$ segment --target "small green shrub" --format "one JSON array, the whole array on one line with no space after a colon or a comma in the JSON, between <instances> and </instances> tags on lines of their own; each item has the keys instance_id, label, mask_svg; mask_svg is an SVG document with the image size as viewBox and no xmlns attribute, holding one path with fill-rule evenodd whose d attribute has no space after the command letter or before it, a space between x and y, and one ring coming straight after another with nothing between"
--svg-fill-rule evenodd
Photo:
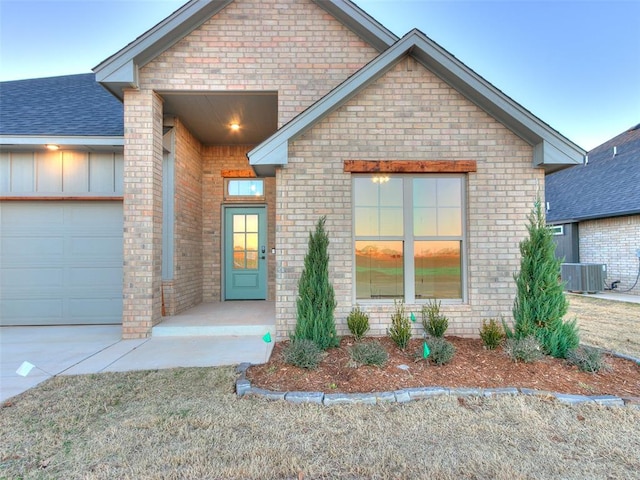
<instances>
[{"instance_id":1,"label":"small green shrub","mask_svg":"<svg viewBox=\"0 0 640 480\"><path fill-rule=\"evenodd\" d=\"M311 340L302 338L294 339L296 338L290 340L289 344L283 349L283 358L286 363L302 368L311 369L316 369L323 357L323 352L317 344Z\"/></svg>"},{"instance_id":2,"label":"small green shrub","mask_svg":"<svg viewBox=\"0 0 640 480\"><path fill-rule=\"evenodd\" d=\"M441 337L431 337L426 339L426 342L430 350L430 353L427 359L439 366L443 365L449 362L453 359L455 352L455 348L452 343Z\"/></svg>"},{"instance_id":3,"label":"small green shrub","mask_svg":"<svg viewBox=\"0 0 640 480\"><path fill-rule=\"evenodd\" d=\"M491 318L487 324L485 320L483 320L483 324L480 330L480 336L483 342L484 346L488 349L494 349L498 347L502 342L505 336L503 328L496 320L496 319Z\"/></svg>"},{"instance_id":4,"label":"small green shrub","mask_svg":"<svg viewBox=\"0 0 640 480\"><path fill-rule=\"evenodd\" d=\"M518 338L513 337L506 340L504 348L505 353L514 361L522 361L526 363L531 363L542 358L543 354L540 343L535 336L529 334L529 336Z\"/></svg>"},{"instance_id":5,"label":"small green shrub","mask_svg":"<svg viewBox=\"0 0 640 480\"><path fill-rule=\"evenodd\" d=\"M600 350L589 346L578 346L580 347L568 351L566 358L569 363L578 367L581 371L593 373L608 369Z\"/></svg>"},{"instance_id":6,"label":"small green shrub","mask_svg":"<svg viewBox=\"0 0 640 480\"><path fill-rule=\"evenodd\" d=\"M347 324L350 331L356 341L360 341L365 335L369 330L369 318L367 314L361 310L359 306L356 306L350 313L347 318Z\"/></svg>"},{"instance_id":7,"label":"small green shrub","mask_svg":"<svg viewBox=\"0 0 640 480\"><path fill-rule=\"evenodd\" d=\"M360 342L355 344L349 351L352 360L357 363L364 365L382 366L388 361L388 355L383 345L376 341L374 342L370 342L364 343Z\"/></svg>"},{"instance_id":8,"label":"small green shrub","mask_svg":"<svg viewBox=\"0 0 640 480\"><path fill-rule=\"evenodd\" d=\"M547 354L557 358L566 358L568 351L578 348L580 340L578 328L575 320L565 321L558 325L556 329L552 331L543 331L538 334L544 349Z\"/></svg>"},{"instance_id":9,"label":"small green shrub","mask_svg":"<svg viewBox=\"0 0 640 480\"><path fill-rule=\"evenodd\" d=\"M411 338L411 326L410 321L406 313L404 303L403 301L394 301L395 311L392 315L391 320L391 325L388 330L388 335L401 350L405 350Z\"/></svg>"},{"instance_id":10,"label":"small green shrub","mask_svg":"<svg viewBox=\"0 0 640 480\"><path fill-rule=\"evenodd\" d=\"M425 332L434 337L443 337L448 327L448 318L440 313L440 309L441 303L437 301L433 301L429 300L427 304L423 306L421 311L422 317L422 324Z\"/></svg>"}]
</instances>

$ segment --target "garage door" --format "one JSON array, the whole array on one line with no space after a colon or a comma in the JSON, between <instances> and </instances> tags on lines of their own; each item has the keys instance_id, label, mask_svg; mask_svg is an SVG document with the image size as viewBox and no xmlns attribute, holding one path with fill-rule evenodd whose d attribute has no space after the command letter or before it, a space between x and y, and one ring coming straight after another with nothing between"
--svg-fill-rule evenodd
<instances>
[{"instance_id":1,"label":"garage door","mask_svg":"<svg viewBox=\"0 0 640 480\"><path fill-rule=\"evenodd\" d=\"M19 201L15 202L0 202L0 325L109 324L122 322L123 215L121 202L91 202Z\"/></svg>"}]
</instances>

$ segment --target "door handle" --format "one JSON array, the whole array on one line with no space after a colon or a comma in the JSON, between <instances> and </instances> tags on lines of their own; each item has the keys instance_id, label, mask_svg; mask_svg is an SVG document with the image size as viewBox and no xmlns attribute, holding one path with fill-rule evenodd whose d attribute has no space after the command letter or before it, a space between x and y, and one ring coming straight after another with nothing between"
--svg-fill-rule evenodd
<instances>
[{"instance_id":1,"label":"door handle","mask_svg":"<svg viewBox=\"0 0 640 480\"><path fill-rule=\"evenodd\" d=\"M265 260L263 259L267 258L265 256L266 251L266 247L264 245L262 246L261 247L261 259Z\"/></svg>"}]
</instances>

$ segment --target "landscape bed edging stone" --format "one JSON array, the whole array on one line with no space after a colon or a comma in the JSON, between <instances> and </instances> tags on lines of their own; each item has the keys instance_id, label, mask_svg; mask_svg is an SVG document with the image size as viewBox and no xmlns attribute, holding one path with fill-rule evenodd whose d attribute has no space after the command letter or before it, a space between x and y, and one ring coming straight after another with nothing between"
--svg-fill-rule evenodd
<instances>
[{"instance_id":1,"label":"landscape bed edging stone","mask_svg":"<svg viewBox=\"0 0 640 480\"><path fill-rule=\"evenodd\" d=\"M236 368L236 373L238 377L236 381L236 393L238 397L249 396L255 396L273 400L282 400L294 403L306 403L319 404L327 406L339 404L359 404L400 403L446 395L461 397L486 397L502 395L525 395L541 397L552 397L563 403L571 405L593 402L605 406L626 406L640 410L640 397L619 397L612 395L597 395L591 396L561 393L524 388L511 387L491 388L474 388L422 387L406 388L394 391L366 393L333 393L294 391L290 392L280 392L251 386L251 382L246 377L246 372L251 363L241 363Z\"/></svg>"}]
</instances>

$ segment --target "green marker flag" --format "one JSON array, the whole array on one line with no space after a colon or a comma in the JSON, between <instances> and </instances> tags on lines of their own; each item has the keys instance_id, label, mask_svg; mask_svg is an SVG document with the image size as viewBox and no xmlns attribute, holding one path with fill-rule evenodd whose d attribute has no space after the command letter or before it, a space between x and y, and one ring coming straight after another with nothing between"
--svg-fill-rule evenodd
<instances>
[{"instance_id":1,"label":"green marker flag","mask_svg":"<svg viewBox=\"0 0 640 480\"><path fill-rule=\"evenodd\" d=\"M415 322L416 321L416 317L414 313L412 312L411 311L410 318L412 322Z\"/></svg>"},{"instance_id":2,"label":"green marker flag","mask_svg":"<svg viewBox=\"0 0 640 480\"><path fill-rule=\"evenodd\" d=\"M271 343L271 337L270 332L267 332L262 338L264 342L269 343Z\"/></svg>"},{"instance_id":3,"label":"green marker flag","mask_svg":"<svg viewBox=\"0 0 640 480\"><path fill-rule=\"evenodd\" d=\"M423 345L423 358L427 359L426 358L430 355L430 350L426 342L424 342Z\"/></svg>"}]
</instances>

